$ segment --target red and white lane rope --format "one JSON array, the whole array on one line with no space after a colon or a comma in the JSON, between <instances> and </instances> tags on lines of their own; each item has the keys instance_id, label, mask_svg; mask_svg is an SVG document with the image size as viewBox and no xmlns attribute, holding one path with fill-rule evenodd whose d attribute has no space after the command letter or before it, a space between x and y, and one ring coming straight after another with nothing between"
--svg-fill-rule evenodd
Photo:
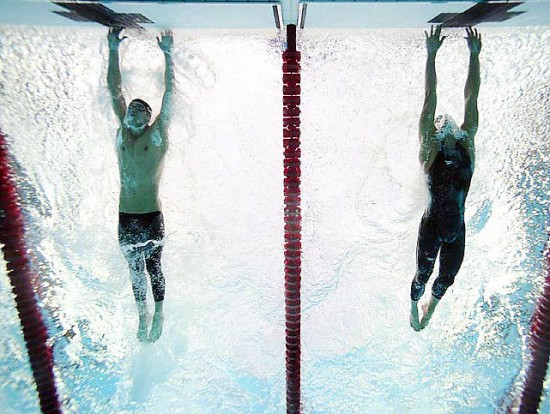
<instances>
[{"instance_id":1,"label":"red and white lane rope","mask_svg":"<svg viewBox=\"0 0 550 414\"><path fill-rule=\"evenodd\" d=\"M286 391L287 413L291 414L300 413L300 358L301 354L300 343L300 315L301 309L300 296L301 274L301 238L300 157L301 153L300 146L300 52L296 51L296 26L290 24L287 28L287 49L283 54L283 134L284 156L284 220L285 248L284 252L285 260L285 313L286 355Z\"/></svg>"},{"instance_id":2,"label":"red and white lane rope","mask_svg":"<svg viewBox=\"0 0 550 414\"><path fill-rule=\"evenodd\" d=\"M5 260L7 264L7 271L15 298L17 311L21 322L23 334L27 349L31 368L37 388L41 409L44 414L54 414L61 413L61 409L57 394L53 371L53 360L51 347L47 344L48 338L47 330L37 303L33 282L34 278L32 273L24 237L23 217L17 199L17 193L12 178L12 174L8 160L8 150L5 137L0 130L0 242Z\"/></svg>"},{"instance_id":3,"label":"red and white lane rope","mask_svg":"<svg viewBox=\"0 0 550 414\"><path fill-rule=\"evenodd\" d=\"M548 365L550 353L550 238L545 252L546 260L546 276L543 290L538 302L533 316L529 340L530 360L526 373L519 402L519 410L514 409L510 409L509 412L518 412L521 414L533 414L538 412L540 402L543 390L543 385Z\"/></svg>"}]
</instances>

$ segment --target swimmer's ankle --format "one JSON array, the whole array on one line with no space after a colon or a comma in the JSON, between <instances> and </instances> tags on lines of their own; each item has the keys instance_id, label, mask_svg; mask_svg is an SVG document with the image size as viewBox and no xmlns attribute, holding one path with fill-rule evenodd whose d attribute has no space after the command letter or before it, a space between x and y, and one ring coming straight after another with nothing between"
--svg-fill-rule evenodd
<instances>
[{"instance_id":1,"label":"swimmer's ankle","mask_svg":"<svg viewBox=\"0 0 550 414\"><path fill-rule=\"evenodd\" d=\"M145 300L143 301L136 301L136 304L140 318L143 317L145 317L148 313L147 308L147 304Z\"/></svg>"},{"instance_id":2,"label":"swimmer's ankle","mask_svg":"<svg viewBox=\"0 0 550 414\"><path fill-rule=\"evenodd\" d=\"M163 305L164 301L157 301L159 302L155 302L155 314L163 314Z\"/></svg>"},{"instance_id":3,"label":"swimmer's ankle","mask_svg":"<svg viewBox=\"0 0 550 414\"><path fill-rule=\"evenodd\" d=\"M434 313L433 312L440 301L441 299L436 298L432 293L431 299L430 297L429 308L432 313Z\"/></svg>"}]
</instances>

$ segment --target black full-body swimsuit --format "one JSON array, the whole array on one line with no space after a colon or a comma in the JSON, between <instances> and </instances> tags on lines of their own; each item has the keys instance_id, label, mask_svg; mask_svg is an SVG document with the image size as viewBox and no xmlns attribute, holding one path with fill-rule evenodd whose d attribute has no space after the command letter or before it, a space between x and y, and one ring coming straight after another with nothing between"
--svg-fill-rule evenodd
<instances>
[{"instance_id":1,"label":"black full-body swimsuit","mask_svg":"<svg viewBox=\"0 0 550 414\"><path fill-rule=\"evenodd\" d=\"M428 172L428 185L430 196L430 203L421 220L417 245L417 271L411 286L411 300L418 301L423 294L428 280L432 273L437 255L440 250L440 265L439 274L432 287L432 295L439 300L445 293L448 287L454 283L454 279L460 268L463 260L465 243L465 232L464 213L465 203L473 173L473 167L467 152L460 143L456 142L454 149L446 149L443 143L433 163Z\"/></svg>"}]
</instances>

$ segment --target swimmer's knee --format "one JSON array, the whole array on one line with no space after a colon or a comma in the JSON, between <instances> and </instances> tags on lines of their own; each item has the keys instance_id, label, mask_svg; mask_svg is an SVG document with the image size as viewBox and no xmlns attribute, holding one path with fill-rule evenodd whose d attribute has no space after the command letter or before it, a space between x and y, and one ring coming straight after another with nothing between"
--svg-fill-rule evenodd
<instances>
[{"instance_id":1,"label":"swimmer's knee","mask_svg":"<svg viewBox=\"0 0 550 414\"><path fill-rule=\"evenodd\" d=\"M455 231L449 231L442 234L442 239L443 243L450 244L454 243L458 238L459 234L459 232Z\"/></svg>"},{"instance_id":2,"label":"swimmer's knee","mask_svg":"<svg viewBox=\"0 0 550 414\"><path fill-rule=\"evenodd\" d=\"M413 280L420 284L426 284L428 281L431 274L433 270L433 265L429 267L420 266L417 271Z\"/></svg>"},{"instance_id":3,"label":"swimmer's knee","mask_svg":"<svg viewBox=\"0 0 550 414\"><path fill-rule=\"evenodd\" d=\"M165 281L164 276L163 278L161 274L161 277L154 279L151 280L153 295L155 302L159 302L164 300L165 290Z\"/></svg>"},{"instance_id":4,"label":"swimmer's knee","mask_svg":"<svg viewBox=\"0 0 550 414\"><path fill-rule=\"evenodd\" d=\"M417 301L421 298L425 291L426 282L422 282L418 281L416 277L415 277L412 282L411 287L411 292L410 296L412 301Z\"/></svg>"},{"instance_id":5,"label":"swimmer's knee","mask_svg":"<svg viewBox=\"0 0 550 414\"><path fill-rule=\"evenodd\" d=\"M145 286L141 285L133 285L133 290L134 298L136 302L144 302L146 299L146 284Z\"/></svg>"},{"instance_id":6,"label":"swimmer's knee","mask_svg":"<svg viewBox=\"0 0 550 414\"><path fill-rule=\"evenodd\" d=\"M445 295L446 291L449 286L446 286L442 284L438 284L434 283L434 285L432 287L432 296L437 299L440 300Z\"/></svg>"},{"instance_id":7,"label":"swimmer's knee","mask_svg":"<svg viewBox=\"0 0 550 414\"><path fill-rule=\"evenodd\" d=\"M412 282L411 287L411 299L417 302L424 293L426 284L428 281L431 274L433 268L428 268L420 267L417 272Z\"/></svg>"},{"instance_id":8,"label":"swimmer's knee","mask_svg":"<svg viewBox=\"0 0 550 414\"><path fill-rule=\"evenodd\" d=\"M151 259L146 261L146 267L148 272L151 276L152 277L157 277L162 275L160 260L157 260Z\"/></svg>"},{"instance_id":9,"label":"swimmer's knee","mask_svg":"<svg viewBox=\"0 0 550 414\"><path fill-rule=\"evenodd\" d=\"M448 288L454 284L454 278L456 277L452 276L443 277L439 276L435 281L432 287L432 294L435 298L440 300L445 294Z\"/></svg>"},{"instance_id":10,"label":"swimmer's knee","mask_svg":"<svg viewBox=\"0 0 550 414\"><path fill-rule=\"evenodd\" d=\"M129 263L130 273L130 275L132 279L138 281L145 277L145 272L144 274L145 268L143 262L137 261L133 261Z\"/></svg>"},{"instance_id":11,"label":"swimmer's knee","mask_svg":"<svg viewBox=\"0 0 550 414\"><path fill-rule=\"evenodd\" d=\"M461 219L451 220L450 219L444 223L440 228L440 235L442 242L447 244L451 244L455 242L464 235L464 224Z\"/></svg>"},{"instance_id":12,"label":"swimmer's knee","mask_svg":"<svg viewBox=\"0 0 550 414\"><path fill-rule=\"evenodd\" d=\"M165 279L160 267L160 263L158 261L155 265L151 264L152 267L147 266L150 277L151 285L155 302L162 301L164 299L165 287Z\"/></svg>"}]
</instances>

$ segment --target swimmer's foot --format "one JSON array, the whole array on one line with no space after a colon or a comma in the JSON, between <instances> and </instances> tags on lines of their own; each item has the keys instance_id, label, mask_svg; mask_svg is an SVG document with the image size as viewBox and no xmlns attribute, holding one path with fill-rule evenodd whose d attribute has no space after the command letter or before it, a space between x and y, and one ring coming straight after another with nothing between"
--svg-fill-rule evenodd
<instances>
[{"instance_id":1,"label":"swimmer's foot","mask_svg":"<svg viewBox=\"0 0 550 414\"><path fill-rule=\"evenodd\" d=\"M151 329L148 340L150 342L154 342L158 340L162 334L164 317L162 313L163 312L155 312L153 316L153 319Z\"/></svg>"},{"instance_id":2,"label":"swimmer's foot","mask_svg":"<svg viewBox=\"0 0 550 414\"><path fill-rule=\"evenodd\" d=\"M421 329L423 329L427 326L428 326L430 320L440 300L441 299L438 299L432 295L428 304L423 305L422 309L423 311L423 315L420 325L421 323Z\"/></svg>"},{"instance_id":3,"label":"swimmer's foot","mask_svg":"<svg viewBox=\"0 0 550 414\"><path fill-rule=\"evenodd\" d=\"M421 329L421 325L419 321L418 309L417 304L419 302L411 301L411 306L410 323L411 327L416 331L420 331Z\"/></svg>"},{"instance_id":4,"label":"swimmer's foot","mask_svg":"<svg viewBox=\"0 0 550 414\"><path fill-rule=\"evenodd\" d=\"M431 312L430 311L428 304L425 304L422 306L423 316L420 323L420 329L424 329L427 325L428 326L430 320L433 313Z\"/></svg>"},{"instance_id":5,"label":"swimmer's foot","mask_svg":"<svg viewBox=\"0 0 550 414\"><path fill-rule=\"evenodd\" d=\"M150 317L148 312L143 312L145 313L140 313L139 318L138 331L136 336L139 341L142 342L146 342L147 340L147 334Z\"/></svg>"}]
</instances>

